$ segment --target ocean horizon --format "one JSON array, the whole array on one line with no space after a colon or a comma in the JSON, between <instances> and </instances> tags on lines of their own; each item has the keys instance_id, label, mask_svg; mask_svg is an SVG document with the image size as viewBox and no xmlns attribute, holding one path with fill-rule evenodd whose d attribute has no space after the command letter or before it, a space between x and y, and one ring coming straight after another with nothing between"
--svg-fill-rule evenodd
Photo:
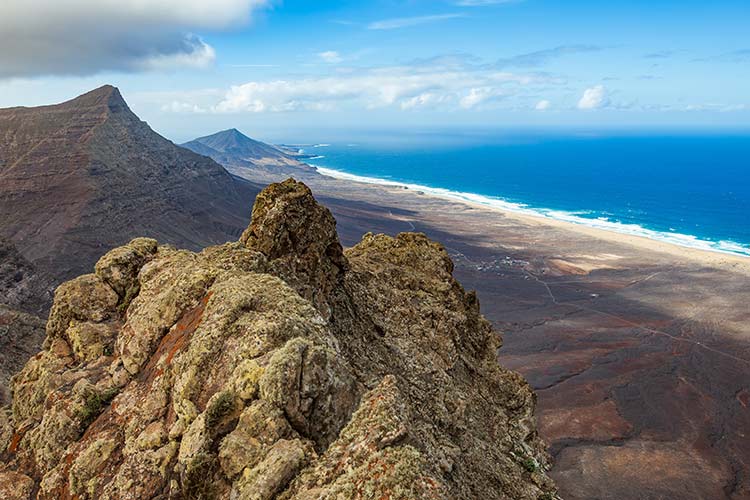
<instances>
[{"instance_id":1,"label":"ocean horizon","mask_svg":"<svg viewBox=\"0 0 750 500\"><path fill-rule=\"evenodd\" d=\"M685 133L640 135L633 133L585 134L537 133L467 136L431 134L428 138L376 137L370 140L340 141L300 147L310 157L306 160L324 175L367 183L395 185L437 196L642 237L686 247L750 257L750 226L745 222L750 206L750 133L705 134Z\"/></svg>"}]
</instances>

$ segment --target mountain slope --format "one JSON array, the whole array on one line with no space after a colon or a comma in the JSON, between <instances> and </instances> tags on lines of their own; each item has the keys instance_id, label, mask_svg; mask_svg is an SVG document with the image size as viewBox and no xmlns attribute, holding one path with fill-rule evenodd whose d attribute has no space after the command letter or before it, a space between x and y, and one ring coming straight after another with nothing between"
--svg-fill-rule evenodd
<instances>
[{"instance_id":1,"label":"mountain slope","mask_svg":"<svg viewBox=\"0 0 750 500\"><path fill-rule=\"evenodd\" d=\"M154 240L140 238L103 256L94 271L58 287L48 325L45 347L13 380L13 407L0 413L0 498L76 499L169 498L454 500L556 499L555 486L546 473L549 464L534 424L535 394L520 376L497 365L498 336L481 314L475 294L464 290L452 275L453 265L445 249L421 234L369 235L344 253L330 212L316 202L306 185L292 180L270 186L257 196L251 223L239 241L205 249L197 254L158 245Z\"/></svg>"},{"instance_id":2,"label":"mountain slope","mask_svg":"<svg viewBox=\"0 0 750 500\"><path fill-rule=\"evenodd\" d=\"M287 162L294 165L294 158L275 147L265 143L247 137L236 129L230 129L208 136L199 138L184 145L186 147L195 143L206 146L218 152L243 158L249 161L267 158L272 158L276 159L280 162Z\"/></svg>"},{"instance_id":3,"label":"mountain slope","mask_svg":"<svg viewBox=\"0 0 750 500\"><path fill-rule=\"evenodd\" d=\"M40 315L44 313L46 309L51 302L55 283L49 279L44 279L32 264L22 256L11 242L0 237L0 303L15 309L20 309L28 313Z\"/></svg>"},{"instance_id":4,"label":"mountain slope","mask_svg":"<svg viewBox=\"0 0 750 500\"><path fill-rule=\"evenodd\" d=\"M317 174L314 168L301 162L292 155L276 147L250 138L235 129L230 129L208 136L199 138L181 145L195 152L209 157L233 171L238 170L237 174L261 181L278 181L290 176L303 177Z\"/></svg>"},{"instance_id":5,"label":"mountain slope","mask_svg":"<svg viewBox=\"0 0 750 500\"><path fill-rule=\"evenodd\" d=\"M11 377L21 370L31 355L38 352L45 337L45 322L39 317L15 310L0 303L0 407L10 403L10 397L9 384Z\"/></svg>"},{"instance_id":6,"label":"mountain slope","mask_svg":"<svg viewBox=\"0 0 750 500\"><path fill-rule=\"evenodd\" d=\"M130 110L115 87L105 86L63 104L33 108L0 109L0 235L10 239L21 254L42 273L58 282L76 275L91 267L98 257L114 246L121 245L136 235L147 235L177 246L195 249L236 238L242 229L257 189L252 184L235 178L214 161L177 146L155 133Z\"/></svg>"}]
</instances>

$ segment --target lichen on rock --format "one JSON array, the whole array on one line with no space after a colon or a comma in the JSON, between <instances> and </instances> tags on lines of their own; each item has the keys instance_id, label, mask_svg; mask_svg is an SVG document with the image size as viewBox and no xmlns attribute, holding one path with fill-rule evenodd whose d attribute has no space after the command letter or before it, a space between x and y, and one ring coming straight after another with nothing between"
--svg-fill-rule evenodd
<instances>
[{"instance_id":1,"label":"lichen on rock","mask_svg":"<svg viewBox=\"0 0 750 500\"><path fill-rule=\"evenodd\" d=\"M340 245L330 211L316 202L306 185L290 180L269 186L257 198L252 221L240 240L194 253L158 245L154 240L137 239L102 256L95 271L58 287L43 349L13 380L13 405L0 414L0 492L4 498L143 499L147 498L330 499L553 498L557 491L545 472L549 463L533 423L534 395L522 378L496 364L499 337L480 313L477 299L452 277L452 264L444 249L421 234L366 235L361 243L345 252Z\"/></svg>"}]
</instances>

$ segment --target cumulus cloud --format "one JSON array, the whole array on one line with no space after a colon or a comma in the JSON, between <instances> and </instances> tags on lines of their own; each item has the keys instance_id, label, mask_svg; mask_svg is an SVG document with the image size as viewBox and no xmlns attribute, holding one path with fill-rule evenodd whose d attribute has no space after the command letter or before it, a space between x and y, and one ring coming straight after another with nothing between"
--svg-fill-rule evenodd
<instances>
[{"instance_id":1,"label":"cumulus cloud","mask_svg":"<svg viewBox=\"0 0 750 500\"><path fill-rule=\"evenodd\" d=\"M462 109L473 109L485 102L499 98L506 94L502 88L491 86L489 87L471 88L466 95L461 98L459 102Z\"/></svg>"},{"instance_id":2,"label":"cumulus cloud","mask_svg":"<svg viewBox=\"0 0 750 500\"><path fill-rule=\"evenodd\" d=\"M527 89L552 84L546 76L517 74L490 69L462 68L447 68L439 64L433 65L375 67L325 76L253 81L231 87L212 104L208 105L202 100L199 109L217 113L251 112L256 113L333 110L348 108L361 109L392 108L410 110L429 108L438 109L481 109L494 104L506 97L521 94ZM198 110L193 105L197 99L170 99L165 110L179 112L194 112Z\"/></svg>"},{"instance_id":3,"label":"cumulus cloud","mask_svg":"<svg viewBox=\"0 0 750 500\"><path fill-rule=\"evenodd\" d=\"M3 0L0 4L0 78L46 75L85 75L107 70L136 71L182 67L205 67L215 61L215 50L194 33L202 30L212 31L222 30L247 22L254 10L267 4L268 0L164 0L154 1L132 0Z\"/></svg>"},{"instance_id":4,"label":"cumulus cloud","mask_svg":"<svg viewBox=\"0 0 750 500\"><path fill-rule=\"evenodd\" d=\"M402 100L400 105L401 109L406 110L428 107L433 107L449 101L450 97L444 94L430 92L426 92L416 96Z\"/></svg>"},{"instance_id":5,"label":"cumulus cloud","mask_svg":"<svg viewBox=\"0 0 750 500\"><path fill-rule=\"evenodd\" d=\"M535 110L540 111L545 111L551 108L551 102L548 100L540 100L535 106Z\"/></svg>"},{"instance_id":6,"label":"cumulus cloud","mask_svg":"<svg viewBox=\"0 0 750 500\"><path fill-rule=\"evenodd\" d=\"M372 22L367 27L371 30L390 30L403 28L432 23L456 18L465 17L465 15L461 13L450 13L448 14L432 15L408 17L388 19Z\"/></svg>"},{"instance_id":7,"label":"cumulus cloud","mask_svg":"<svg viewBox=\"0 0 750 500\"><path fill-rule=\"evenodd\" d=\"M325 51L317 54L318 56L323 62L331 64L336 64L342 62L343 60L342 56L336 51Z\"/></svg>"},{"instance_id":8,"label":"cumulus cloud","mask_svg":"<svg viewBox=\"0 0 750 500\"><path fill-rule=\"evenodd\" d=\"M579 101L577 107L583 110L588 110L597 109L605 107L609 104L609 99L605 88L602 84L586 89L583 95Z\"/></svg>"}]
</instances>

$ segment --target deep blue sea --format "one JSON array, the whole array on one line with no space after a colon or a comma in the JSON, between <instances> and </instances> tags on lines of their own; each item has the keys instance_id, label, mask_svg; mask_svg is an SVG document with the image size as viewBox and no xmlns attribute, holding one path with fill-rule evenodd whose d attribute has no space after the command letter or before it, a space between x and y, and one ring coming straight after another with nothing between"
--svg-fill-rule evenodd
<instances>
[{"instance_id":1,"label":"deep blue sea","mask_svg":"<svg viewBox=\"0 0 750 500\"><path fill-rule=\"evenodd\" d=\"M411 188L448 196L626 233L635 234L682 245L750 256L750 133L701 134L697 133L609 133L605 134L573 133L529 133L442 134L408 137L379 137L303 147L304 152L317 156L310 163L338 176L353 176L369 182L394 182Z\"/></svg>"}]
</instances>

